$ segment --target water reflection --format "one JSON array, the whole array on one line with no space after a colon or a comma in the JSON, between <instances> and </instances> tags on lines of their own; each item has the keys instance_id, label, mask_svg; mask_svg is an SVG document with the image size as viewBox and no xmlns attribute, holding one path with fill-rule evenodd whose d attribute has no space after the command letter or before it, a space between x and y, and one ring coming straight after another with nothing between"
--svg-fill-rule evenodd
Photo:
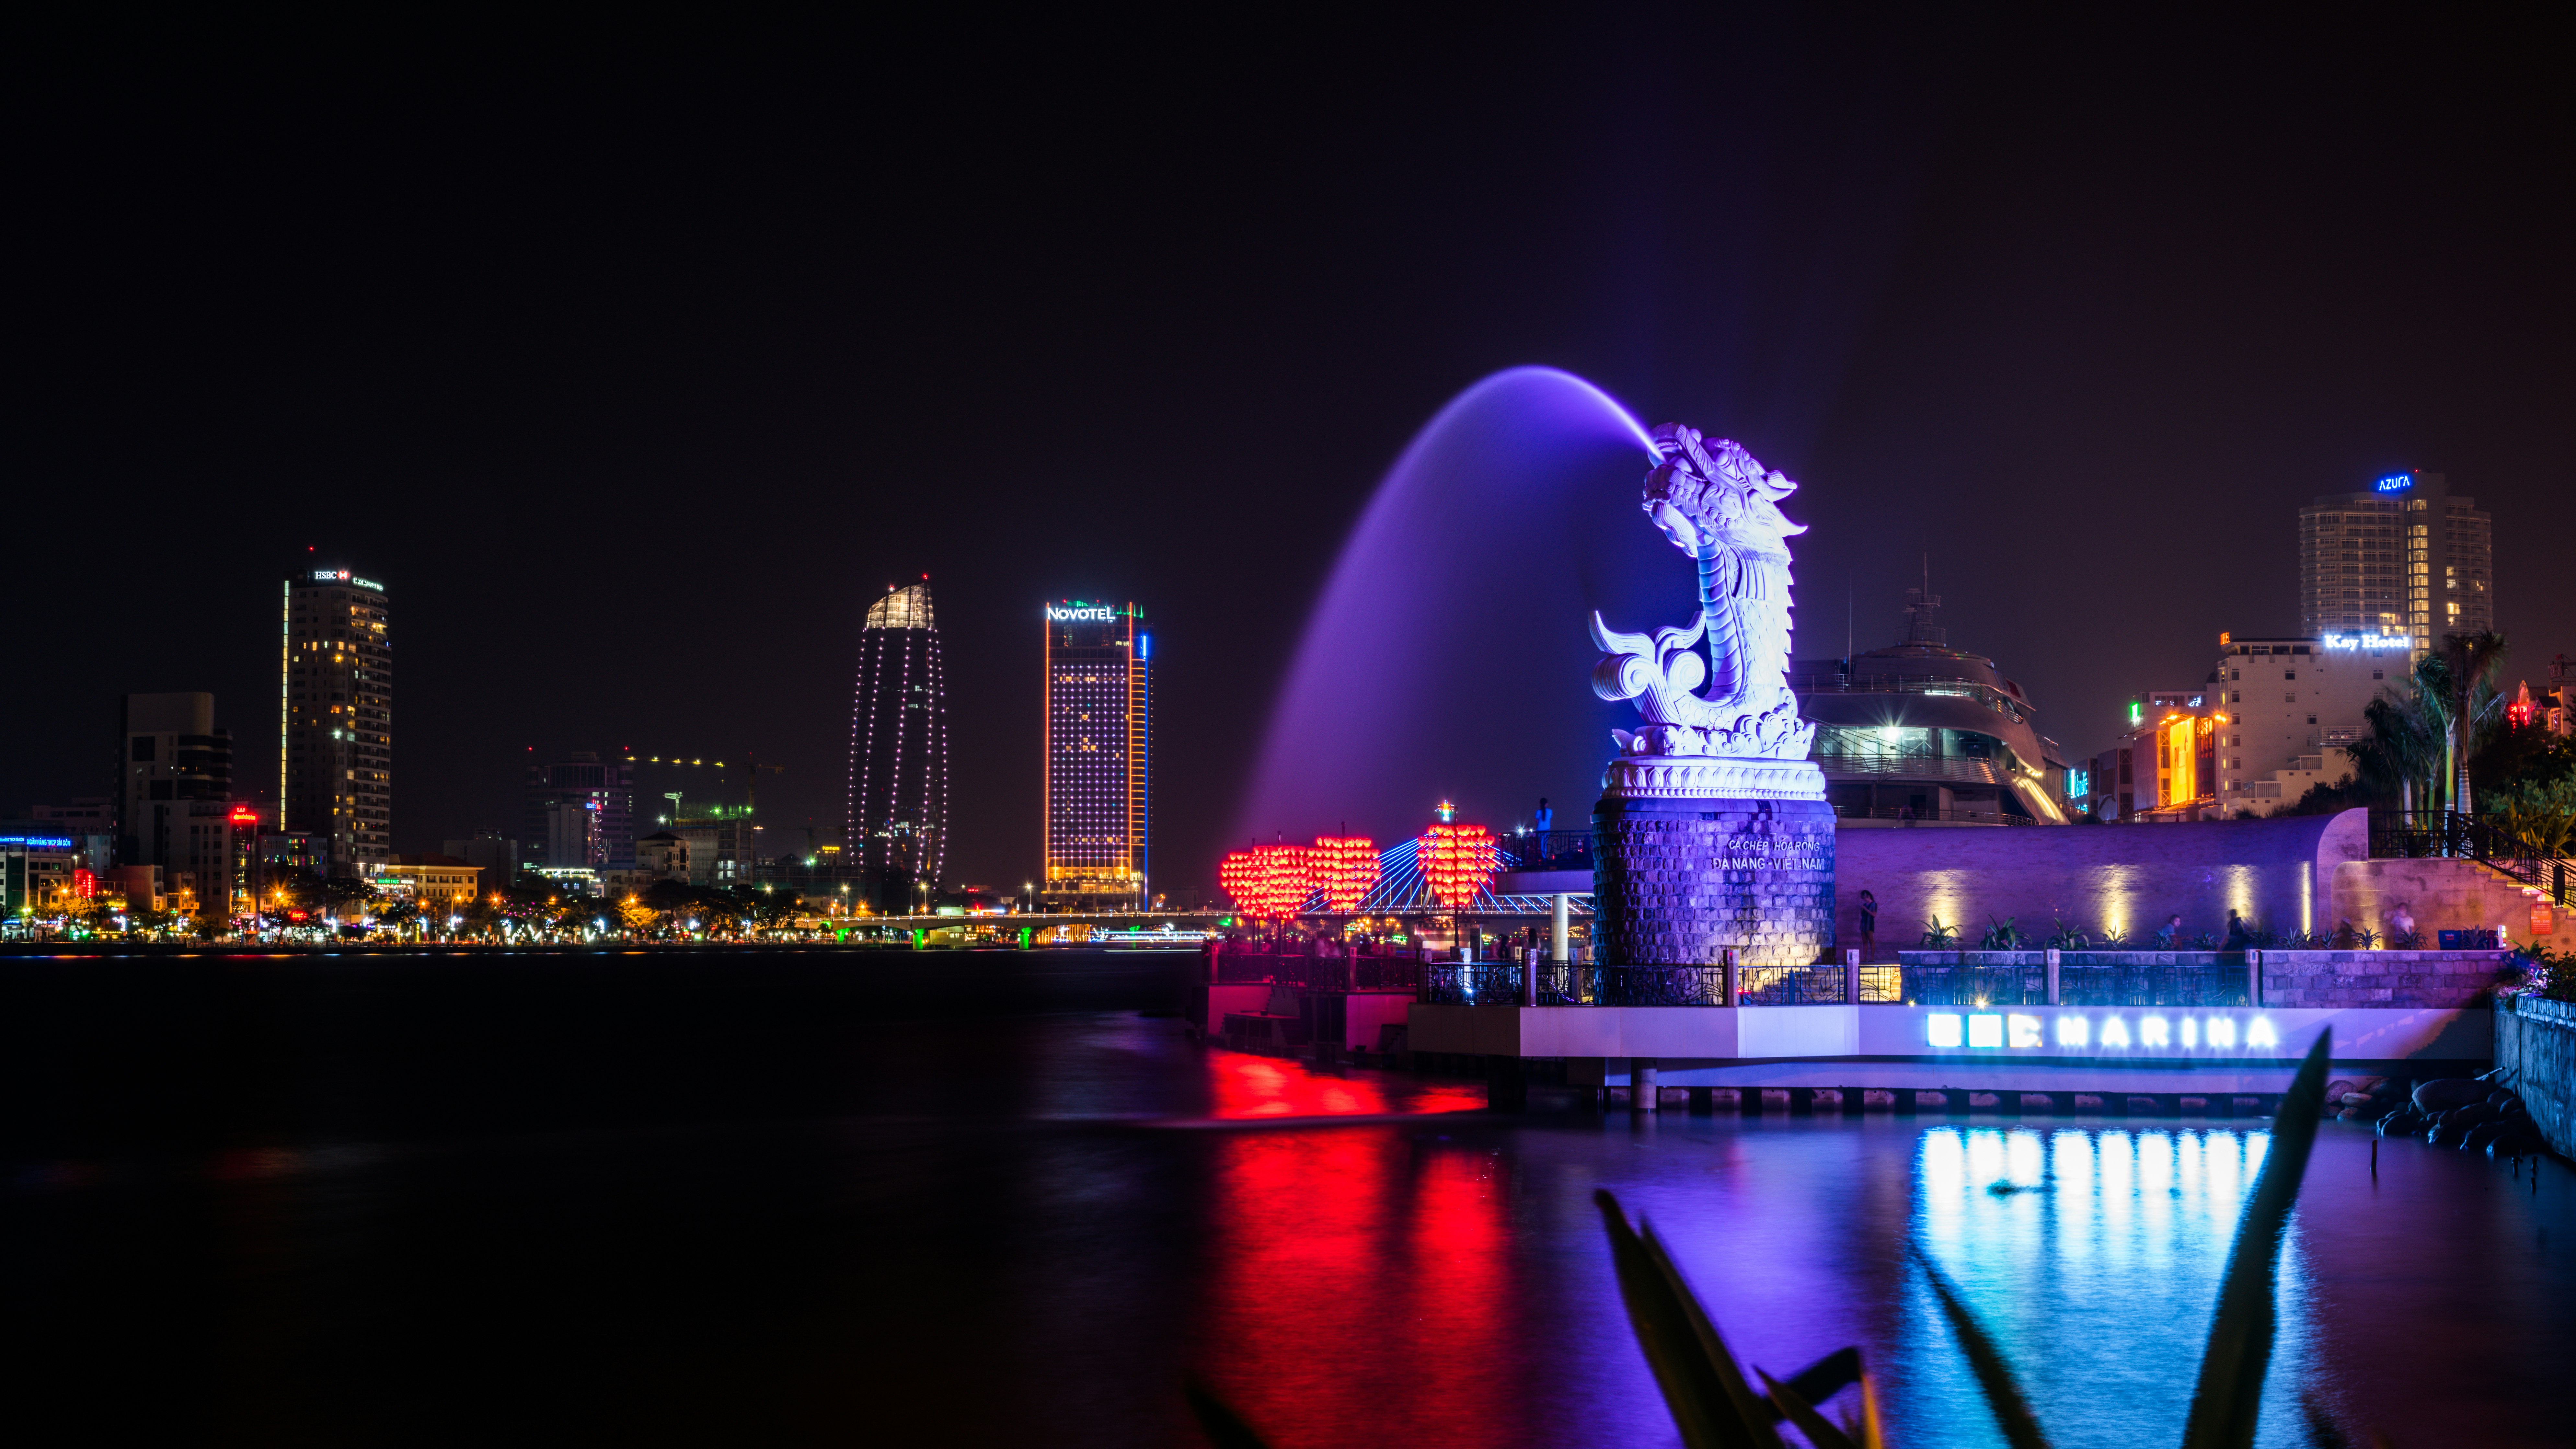
<instances>
[{"instance_id":1,"label":"water reflection","mask_svg":"<svg viewBox=\"0 0 2576 1449\"><path fill-rule=\"evenodd\" d=\"M1218 1119L1239 1120L1263 1118L1453 1112L1483 1109L1486 1095L1481 1084L1425 1081L1411 1076L1370 1071L1320 1072L1294 1061L1213 1050L1208 1055L1210 1114Z\"/></svg>"},{"instance_id":2,"label":"water reflection","mask_svg":"<svg viewBox=\"0 0 2576 1449\"><path fill-rule=\"evenodd\" d=\"M2169 1445L2184 1423L2231 1236L2271 1140L2262 1124L2009 1126L1667 1118L1535 1118L1227 1134L1216 1146L1200 1334L1203 1370L1282 1445L1406 1439L1448 1443L1670 1442L1672 1434L1623 1318L1588 1194L1605 1185L1654 1222L1745 1358L1786 1373L1846 1343L1859 1343L1883 1376L1899 1443L1956 1445L1999 1442L1943 1318L1905 1254L1917 1242L1952 1276L2021 1370L2036 1411L2059 1443ZM2283 1253L2277 1342L2259 1444L2304 1444L2297 1400L2309 1388L2392 1431L2425 1420L2425 1404L2354 1359L2353 1300L2437 1322L2482 1319L2483 1302L2412 1279L2412 1299L2387 1300L2378 1263L2313 1247L2338 1237L2369 1184L2366 1136L2330 1127ZM1257 1104L1322 1102L1348 1086L1296 1082L1300 1067L1210 1063ZM2440 1175L2485 1198L2501 1168L2404 1144L2412 1173ZM2567 1351L2576 1339L2536 1293L2509 1294L2518 1330ZM2483 1263L2506 1252L2497 1242L2453 1245ZM2512 1212L2532 1205L2508 1194L2488 1199Z\"/></svg>"}]
</instances>

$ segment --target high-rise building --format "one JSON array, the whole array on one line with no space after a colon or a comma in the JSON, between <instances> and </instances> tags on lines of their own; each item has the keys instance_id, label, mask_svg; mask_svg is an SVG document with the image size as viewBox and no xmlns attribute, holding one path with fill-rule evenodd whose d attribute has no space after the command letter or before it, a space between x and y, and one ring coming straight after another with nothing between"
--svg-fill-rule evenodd
<instances>
[{"instance_id":1,"label":"high-rise building","mask_svg":"<svg viewBox=\"0 0 2576 1449\"><path fill-rule=\"evenodd\" d=\"M925 582L894 589L870 604L863 621L851 724L846 839L855 863L907 887L937 884L944 864L948 770L943 665L930 594Z\"/></svg>"},{"instance_id":2,"label":"high-rise building","mask_svg":"<svg viewBox=\"0 0 2576 1449\"><path fill-rule=\"evenodd\" d=\"M2450 494L2445 475L2417 470L2379 477L2368 492L2319 496L2299 511L2301 636L2357 633L2407 636L2415 652L2437 647L2445 635L2482 632L2494 628L2492 519L2468 497Z\"/></svg>"},{"instance_id":3,"label":"high-rise building","mask_svg":"<svg viewBox=\"0 0 2576 1449\"><path fill-rule=\"evenodd\" d=\"M1044 854L1041 902L1081 909L1149 904L1151 828L1151 640L1136 606L1066 601L1044 609Z\"/></svg>"},{"instance_id":4,"label":"high-rise building","mask_svg":"<svg viewBox=\"0 0 2576 1449\"><path fill-rule=\"evenodd\" d=\"M520 840L526 865L626 870L635 867L634 764L618 758L603 760L596 751L574 751L557 763L527 766Z\"/></svg>"},{"instance_id":5,"label":"high-rise building","mask_svg":"<svg viewBox=\"0 0 2576 1449\"><path fill-rule=\"evenodd\" d=\"M116 832L121 863L169 864L153 844L150 803L229 800L232 788L232 746L229 733L214 726L214 695L204 692L123 695L118 740L119 779Z\"/></svg>"},{"instance_id":6,"label":"high-rise building","mask_svg":"<svg viewBox=\"0 0 2576 1449\"><path fill-rule=\"evenodd\" d=\"M368 876L392 861L390 826L392 671L385 586L342 569L311 568L289 576L284 585L281 675L280 830L328 838L328 866L334 875Z\"/></svg>"},{"instance_id":7,"label":"high-rise building","mask_svg":"<svg viewBox=\"0 0 2576 1449\"><path fill-rule=\"evenodd\" d=\"M258 816L247 803L233 800L232 742L228 731L213 725L214 699L207 692L123 696L119 737L120 786L116 802L116 863L159 867L169 891L192 894L197 910L227 913L248 888L248 844L257 834Z\"/></svg>"}]
</instances>

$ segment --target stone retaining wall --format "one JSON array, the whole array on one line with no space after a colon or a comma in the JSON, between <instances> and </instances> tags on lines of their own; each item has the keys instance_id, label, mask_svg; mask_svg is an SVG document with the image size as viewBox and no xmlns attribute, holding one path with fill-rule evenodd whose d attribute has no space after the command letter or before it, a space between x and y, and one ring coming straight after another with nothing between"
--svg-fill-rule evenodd
<instances>
[{"instance_id":1,"label":"stone retaining wall","mask_svg":"<svg viewBox=\"0 0 2576 1449\"><path fill-rule=\"evenodd\" d=\"M2509 1086L2521 1096L2551 1149L2563 1156L2576 1158L2576 1005L2524 996L2500 999L2495 1022L2496 1066L2513 1070Z\"/></svg>"},{"instance_id":2,"label":"stone retaining wall","mask_svg":"<svg viewBox=\"0 0 2576 1449\"><path fill-rule=\"evenodd\" d=\"M2269 949L2260 952L2263 1005L2286 1008L2391 1007L2453 1008L2487 1004L2505 953L2498 951L2289 950ZM2109 967L2206 967L2243 964L2244 953L2125 951L2061 951L2061 970ZM1917 967L1958 965L2044 969L2043 951L1899 951L1900 964Z\"/></svg>"}]
</instances>

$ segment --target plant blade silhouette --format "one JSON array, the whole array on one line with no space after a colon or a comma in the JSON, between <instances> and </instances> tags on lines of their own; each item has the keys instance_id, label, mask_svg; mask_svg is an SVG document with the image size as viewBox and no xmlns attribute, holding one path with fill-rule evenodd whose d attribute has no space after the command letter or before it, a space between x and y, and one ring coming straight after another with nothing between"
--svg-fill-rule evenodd
<instances>
[{"instance_id":1,"label":"plant blade silhouette","mask_svg":"<svg viewBox=\"0 0 2576 1449\"><path fill-rule=\"evenodd\" d=\"M1252 1427L1193 1373L1184 1379L1184 1394L1210 1444L1219 1449L1268 1449L1267 1443Z\"/></svg>"},{"instance_id":2,"label":"plant blade silhouette","mask_svg":"<svg viewBox=\"0 0 2576 1449\"><path fill-rule=\"evenodd\" d=\"M1631 1228L1614 1195L1602 1188L1594 1195L1605 1221L1621 1295L1635 1333L1685 1443L1691 1449L1786 1449L1772 1425L1768 1404L1752 1390L1715 1327L1650 1228L1641 1233Z\"/></svg>"},{"instance_id":3,"label":"plant blade silhouette","mask_svg":"<svg viewBox=\"0 0 2576 1449\"><path fill-rule=\"evenodd\" d=\"M2323 1030L2300 1066L2274 1120L2271 1143L2230 1252L2183 1439L2184 1449L2241 1449L2252 1444L2277 1327L2275 1302L2281 1241L2309 1159L2323 1111L2323 1091L2331 1048L2331 1027Z\"/></svg>"},{"instance_id":4,"label":"plant blade silhouette","mask_svg":"<svg viewBox=\"0 0 2576 1449\"><path fill-rule=\"evenodd\" d=\"M1983 1329L1951 1283L1918 1243L1914 1250L1941 1307L1951 1325L2007 1442L2015 1449L2048 1449L2048 1440L2040 1428L2004 1356Z\"/></svg>"}]
</instances>

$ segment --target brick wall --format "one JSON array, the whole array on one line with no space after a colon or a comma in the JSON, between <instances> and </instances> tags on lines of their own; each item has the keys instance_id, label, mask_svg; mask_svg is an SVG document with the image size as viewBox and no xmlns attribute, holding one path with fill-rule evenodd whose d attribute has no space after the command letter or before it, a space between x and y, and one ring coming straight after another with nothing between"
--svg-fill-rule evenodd
<instances>
[{"instance_id":1,"label":"brick wall","mask_svg":"<svg viewBox=\"0 0 2576 1449\"><path fill-rule=\"evenodd\" d=\"M1596 809L1595 938L1606 964L1707 963L1732 947L1747 966L1811 965L1832 948L1836 834L1831 806L1821 801L1653 800L1603 799Z\"/></svg>"}]
</instances>

